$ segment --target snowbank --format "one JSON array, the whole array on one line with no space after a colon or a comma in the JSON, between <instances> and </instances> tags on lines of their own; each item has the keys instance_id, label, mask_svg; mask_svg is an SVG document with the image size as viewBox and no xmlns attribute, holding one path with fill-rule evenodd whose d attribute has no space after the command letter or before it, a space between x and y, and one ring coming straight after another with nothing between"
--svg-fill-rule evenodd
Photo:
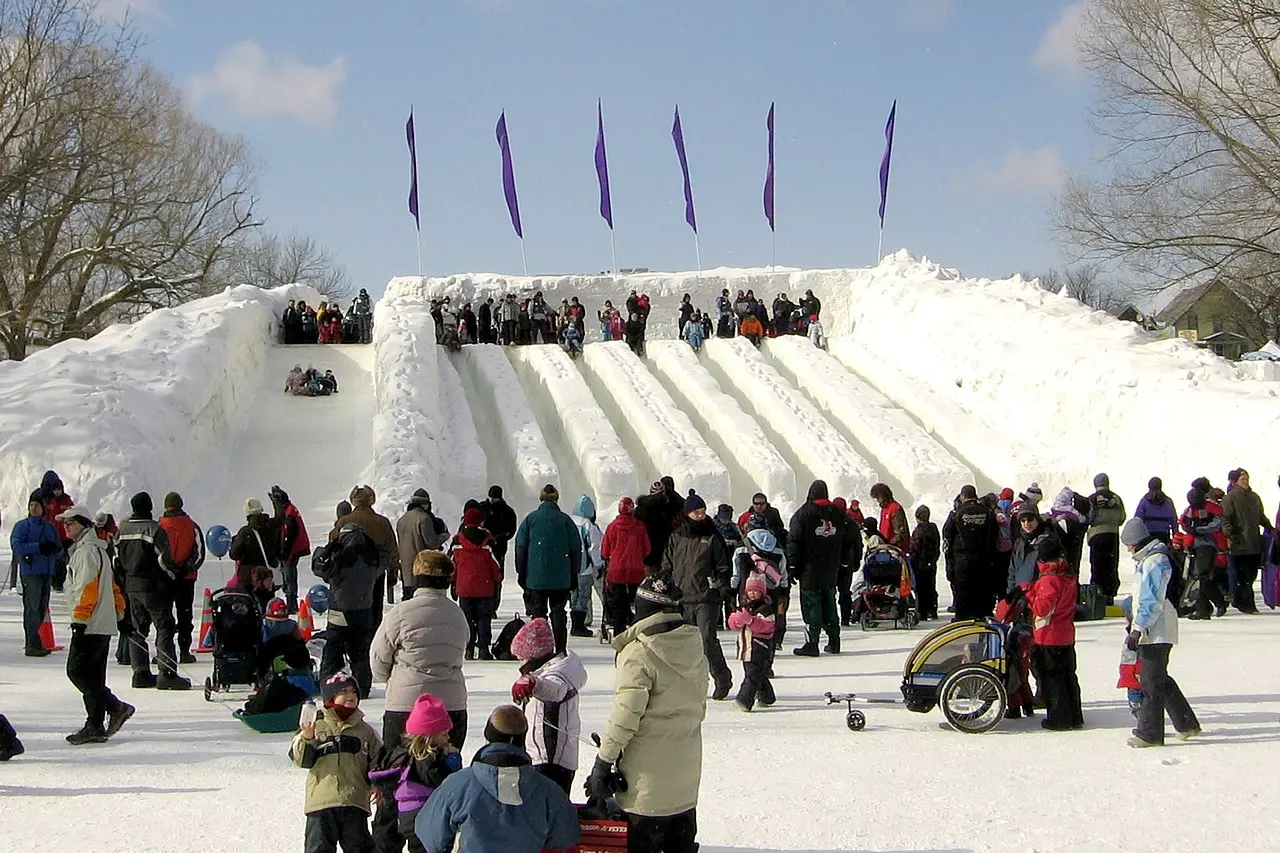
<instances>
[{"instance_id":1,"label":"snowbank","mask_svg":"<svg viewBox=\"0 0 1280 853\"><path fill-rule=\"evenodd\" d=\"M438 358L439 376L439 407L444 419L444 437L442 481L446 490L464 501L468 499L484 500L487 495L487 461L458 370L447 357ZM451 520L447 519L451 529L457 529Z\"/></svg>"},{"instance_id":2,"label":"snowbank","mask_svg":"<svg viewBox=\"0 0 1280 853\"><path fill-rule=\"evenodd\" d=\"M560 483L562 479L543 432L537 421L510 361L501 347L494 345L465 346L454 359L467 392L482 443L487 450L490 479L504 486L506 500L520 512L528 512L537 506L539 490L547 483Z\"/></svg>"},{"instance_id":3,"label":"snowbank","mask_svg":"<svg viewBox=\"0 0 1280 853\"><path fill-rule=\"evenodd\" d=\"M767 341L764 348L783 374L829 415L830 421L880 465L883 474L901 500L947 507L956 492L957 485L974 481L972 472L949 451L930 436L905 412L894 406L883 396L852 375L828 354L816 348L805 338L790 336Z\"/></svg>"},{"instance_id":4,"label":"snowbank","mask_svg":"<svg viewBox=\"0 0 1280 853\"><path fill-rule=\"evenodd\" d=\"M57 470L70 494L83 507L126 515L130 495L143 489L152 493L158 505L164 493L196 481L243 425L276 332L278 318L290 298L318 302L319 295L307 287L291 286L268 290L243 286L175 308L156 311L134 325L114 325L91 339L64 342L34 354L22 362L0 362L0 498L4 505L6 529L24 515L27 498L47 469Z\"/></svg>"},{"instance_id":5,"label":"snowbank","mask_svg":"<svg viewBox=\"0 0 1280 853\"><path fill-rule=\"evenodd\" d=\"M722 392L719 385L685 342L652 340L645 344L646 359L650 368L726 465L730 474L731 492L730 502L738 511L747 507L754 492L763 491L786 518L798 506L795 473L753 417L747 414L734 398Z\"/></svg>"},{"instance_id":6,"label":"snowbank","mask_svg":"<svg viewBox=\"0 0 1280 853\"><path fill-rule=\"evenodd\" d=\"M832 497L839 495L864 499L879 477L869 464L805 397L793 388L745 338L724 339L714 339L707 342L703 351L713 373L718 373L722 387L755 413L766 432L781 447L788 448L799 485L808 486L800 480L824 479Z\"/></svg>"},{"instance_id":7,"label":"snowbank","mask_svg":"<svg viewBox=\"0 0 1280 853\"><path fill-rule=\"evenodd\" d=\"M595 502L599 522L602 526L615 515L617 502L623 496L635 496L640 483L638 472L612 424L592 395L579 372L565 352L557 345L538 345L509 348L508 353L558 462L562 479L558 486L562 494L561 507L568 512L579 493L589 494Z\"/></svg>"},{"instance_id":8,"label":"snowbank","mask_svg":"<svg viewBox=\"0 0 1280 853\"><path fill-rule=\"evenodd\" d=\"M436 513L443 519L456 519L461 516L462 499L446 490L441 476L444 469L445 422L440 403L440 375L433 320L423 294L408 283L390 287L375 307L373 344L375 351L373 374L376 408L373 423L374 486L380 507L405 506L415 489L424 488L431 494Z\"/></svg>"},{"instance_id":9,"label":"snowbank","mask_svg":"<svg viewBox=\"0 0 1280 853\"><path fill-rule=\"evenodd\" d=\"M732 492L729 473L715 452L699 434L686 414L679 409L672 398L624 342L602 342L585 346L583 357L583 372L597 400L610 414L620 436L632 449L632 459L641 469L638 474L643 482L653 482L665 475L672 475L682 492L692 487L711 507L730 498Z\"/></svg>"}]
</instances>

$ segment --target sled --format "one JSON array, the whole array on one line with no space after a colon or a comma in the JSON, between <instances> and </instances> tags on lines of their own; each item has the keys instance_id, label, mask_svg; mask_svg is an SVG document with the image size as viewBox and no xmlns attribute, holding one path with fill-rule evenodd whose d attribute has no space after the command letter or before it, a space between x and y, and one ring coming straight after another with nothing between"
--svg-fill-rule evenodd
<instances>
[{"instance_id":1,"label":"sled","mask_svg":"<svg viewBox=\"0 0 1280 853\"><path fill-rule=\"evenodd\" d=\"M299 726L300 714L304 704L300 703L276 712L256 714L245 714L243 709L238 709L232 714L247 726L255 731L262 733L291 733L297 730Z\"/></svg>"}]
</instances>

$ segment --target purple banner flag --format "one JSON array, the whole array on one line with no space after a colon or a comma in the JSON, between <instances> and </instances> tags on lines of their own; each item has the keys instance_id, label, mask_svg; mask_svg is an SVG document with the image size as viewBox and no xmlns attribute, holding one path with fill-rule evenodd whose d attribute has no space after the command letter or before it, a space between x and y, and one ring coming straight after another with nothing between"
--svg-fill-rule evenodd
<instances>
[{"instance_id":1,"label":"purple banner flag","mask_svg":"<svg viewBox=\"0 0 1280 853\"><path fill-rule=\"evenodd\" d=\"M675 113L672 131L672 135L682 172L683 178L684 195L686 204L686 220L693 231L697 235L697 228L693 196L679 111L677 105L675 109Z\"/></svg>"},{"instance_id":2,"label":"purple banner flag","mask_svg":"<svg viewBox=\"0 0 1280 853\"><path fill-rule=\"evenodd\" d=\"M420 231L418 180L416 154L416 143L413 114L412 109L406 125L406 134L410 158L410 187L408 197L408 208L415 219L416 228Z\"/></svg>"},{"instance_id":3,"label":"purple banner flag","mask_svg":"<svg viewBox=\"0 0 1280 853\"><path fill-rule=\"evenodd\" d=\"M505 117L505 110L500 115L496 128L496 136L502 158L502 171L503 189L511 220L515 232L519 238L523 238L522 227L519 210L511 152Z\"/></svg>"},{"instance_id":4,"label":"purple banner flag","mask_svg":"<svg viewBox=\"0 0 1280 853\"><path fill-rule=\"evenodd\" d=\"M881 230L883 229L887 198L896 114L896 98L892 106L885 129L886 146L883 155L879 173L880 181L880 197L879 214Z\"/></svg>"},{"instance_id":5,"label":"purple banner flag","mask_svg":"<svg viewBox=\"0 0 1280 853\"><path fill-rule=\"evenodd\" d=\"M764 212L769 223L771 231L775 231L774 192L774 149L775 145L774 104L771 104L767 119L768 145L768 163L763 195Z\"/></svg>"},{"instance_id":6,"label":"purple banner flag","mask_svg":"<svg viewBox=\"0 0 1280 853\"><path fill-rule=\"evenodd\" d=\"M613 230L613 224L604 128L602 114L602 104L598 99L598 127L594 158L598 178L600 199L600 214Z\"/></svg>"}]
</instances>

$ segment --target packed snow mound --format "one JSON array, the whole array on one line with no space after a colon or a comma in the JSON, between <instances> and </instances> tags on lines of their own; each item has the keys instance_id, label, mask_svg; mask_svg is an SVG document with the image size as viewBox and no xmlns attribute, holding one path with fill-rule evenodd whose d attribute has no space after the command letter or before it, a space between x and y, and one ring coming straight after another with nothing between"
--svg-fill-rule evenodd
<instances>
[{"instance_id":1,"label":"packed snow mound","mask_svg":"<svg viewBox=\"0 0 1280 853\"><path fill-rule=\"evenodd\" d=\"M318 302L321 297L312 288L295 285L266 290L245 285L174 308L156 311L133 325L114 325L90 339L63 342L17 362L0 362L0 501L6 509L6 529L24 514L21 510L46 469L58 471L69 494L84 508L123 514L133 493L147 489L155 498L198 479L246 419L257 383L246 379L260 375L277 332L278 320L290 298Z\"/></svg>"}]
</instances>

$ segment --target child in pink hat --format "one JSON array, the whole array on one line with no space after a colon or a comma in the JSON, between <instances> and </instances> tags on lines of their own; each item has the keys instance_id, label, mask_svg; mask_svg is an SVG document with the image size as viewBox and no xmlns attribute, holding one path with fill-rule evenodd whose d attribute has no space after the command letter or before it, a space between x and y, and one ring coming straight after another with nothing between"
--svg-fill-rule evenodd
<instances>
[{"instance_id":1,"label":"child in pink hat","mask_svg":"<svg viewBox=\"0 0 1280 853\"><path fill-rule=\"evenodd\" d=\"M425 849L417 838L414 825L418 813L447 776L462 768L461 754L448 740L452 723L444 703L430 693L423 693L417 698L406 722L401 745L388 744L381 759L368 774L384 799L394 798L397 806L399 832L407 840L409 853L424 853Z\"/></svg>"},{"instance_id":2,"label":"child in pink hat","mask_svg":"<svg viewBox=\"0 0 1280 853\"><path fill-rule=\"evenodd\" d=\"M728 616L728 626L739 633L739 659L743 662L744 678L734 703L743 711L751 711L757 700L764 706L772 705L776 697L768 675L773 656L773 638L776 628L776 609L768 594L766 578L763 573L751 572L743 583L744 599L740 608Z\"/></svg>"},{"instance_id":3,"label":"child in pink hat","mask_svg":"<svg viewBox=\"0 0 1280 853\"><path fill-rule=\"evenodd\" d=\"M579 693L587 682L587 671L578 656L569 649L559 656L555 652L555 639L550 625L545 618L535 618L526 623L511 641L511 652L521 663L521 676L512 686L512 700L524 707L529 726L527 746L536 770L557 783L569 794L577 767L580 730Z\"/></svg>"}]
</instances>

